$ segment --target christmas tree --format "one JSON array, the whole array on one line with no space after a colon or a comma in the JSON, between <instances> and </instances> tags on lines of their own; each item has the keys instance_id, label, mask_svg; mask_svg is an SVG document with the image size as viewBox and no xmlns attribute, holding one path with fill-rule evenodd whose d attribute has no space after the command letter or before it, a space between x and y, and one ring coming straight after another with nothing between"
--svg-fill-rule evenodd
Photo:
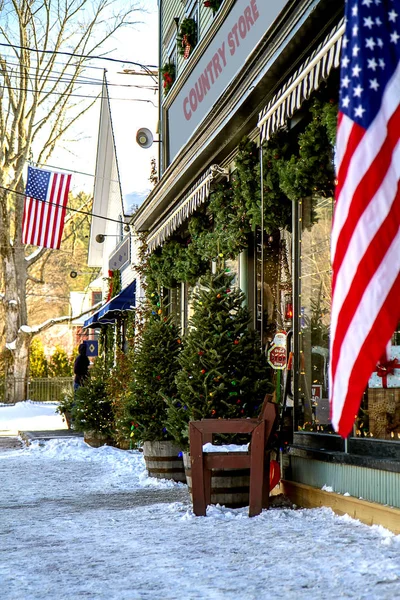
<instances>
[{"instance_id":1,"label":"christmas tree","mask_svg":"<svg viewBox=\"0 0 400 600\"><path fill-rule=\"evenodd\" d=\"M178 358L181 348L181 341L178 328L170 319L164 316L162 309L158 308L149 314L139 340L135 348L132 362L133 376L127 401L126 414L133 427L134 442L171 440L166 428L167 406L163 397L175 398L176 394L175 376L179 367Z\"/></svg>"},{"instance_id":2,"label":"christmas tree","mask_svg":"<svg viewBox=\"0 0 400 600\"><path fill-rule=\"evenodd\" d=\"M97 358L92 368L89 369L89 373L84 385L78 388L74 395L73 404L71 412L75 429L79 431L92 431L112 436L114 431L114 417L112 405L112 401L109 397L106 390L107 379L109 372L101 358Z\"/></svg>"},{"instance_id":3,"label":"christmas tree","mask_svg":"<svg viewBox=\"0 0 400 600\"><path fill-rule=\"evenodd\" d=\"M189 323L190 329L185 339L184 346L179 358L181 368L176 377L178 397L168 401L168 422L167 427L177 443L184 447L188 447L188 421L206 418L241 418L257 416L266 393L272 390L269 376L269 368L265 358L260 351L260 343L254 330L249 328L250 316L248 309L244 305L245 296L239 289L231 287L233 278L226 270L221 270L215 274L210 274L201 279L199 291L194 295L193 314Z\"/></svg>"}]
</instances>

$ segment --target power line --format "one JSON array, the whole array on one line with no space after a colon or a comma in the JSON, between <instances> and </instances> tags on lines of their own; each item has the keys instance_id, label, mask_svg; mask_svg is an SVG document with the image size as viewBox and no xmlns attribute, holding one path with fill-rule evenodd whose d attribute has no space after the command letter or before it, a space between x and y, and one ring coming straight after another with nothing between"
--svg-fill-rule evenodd
<instances>
[{"instance_id":1,"label":"power line","mask_svg":"<svg viewBox=\"0 0 400 600\"><path fill-rule=\"evenodd\" d=\"M51 70L51 76L46 76L47 81L63 83L70 83L74 77L67 74L63 74L59 71L55 71ZM124 84L112 83L108 82L108 87L128 88L145 89L152 90L157 90L159 86L151 86L136 84ZM104 82L100 79L98 79L87 77L80 79L79 75L75 81L75 85L79 86L83 85L102 86ZM12 72L8 74L10 78L20 79L20 74ZM6 66L13 66L20 67L19 63L12 63L8 62ZM56 77L56 75L63 75L60 77ZM10 88L13 89L19 89L17 88Z\"/></svg>"},{"instance_id":2,"label":"power line","mask_svg":"<svg viewBox=\"0 0 400 600\"><path fill-rule=\"evenodd\" d=\"M26 197L28 197L35 201L44 203L49 204L56 207L65 208L62 204L50 202L46 200L42 200L31 196L27 196L26 192L20 192L0 185L0 189L4 190L7 192ZM114 219L100 215L95 214L90 212L84 211L67 206L67 210L77 213L84 214L93 217L113 222L117 223L120 225L124 223L120 220Z\"/></svg>"},{"instance_id":3,"label":"power line","mask_svg":"<svg viewBox=\"0 0 400 600\"><path fill-rule=\"evenodd\" d=\"M109 57L88 55L66 52L62 51L42 50L35 48L31 48L12 44L0 43L0 46L16 48L26 50L31 52L48 54L52 54L63 55L73 57L82 58L90 60L94 59L99 60L106 60L108 61L126 64L131 64L140 67L149 72L151 68L152 69L158 69L158 66L154 65L144 65L140 63L132 61L126 60L117 59Z\"/></svg>"},{"instance_id":4,"label":"power line","mask_svg":"<svg viewBox=\"0 0 400 600\"><path fill-rule=\"evenodd\" d=\"M43 90L34 90L26 88L14 87L9 88L9 86L1 85L0 84L0 88L8 90L9 89L27 92L34 93L38 93L48 95L56 95L63 96L84 98L103 99L107 99L115 101L130 101L150 103L156 108L157 108L156 104L152 101L148 99L126 98L109 98L100 94L96 95L96 96L76 94L65 92L54 92Z\"/></svg>"}]
</instances>

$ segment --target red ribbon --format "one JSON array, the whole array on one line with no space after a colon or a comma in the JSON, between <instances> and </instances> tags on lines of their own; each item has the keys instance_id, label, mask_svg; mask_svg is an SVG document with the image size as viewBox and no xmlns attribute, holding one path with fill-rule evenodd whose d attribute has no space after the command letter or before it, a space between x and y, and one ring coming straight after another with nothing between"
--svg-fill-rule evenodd
<instances>
[{"instance_id":1,"label":"red ribbon","mask_svg":"<svg viewBox=\"0 0 400 600\"><path fill-rule=\"evenodd\" d=\"M394 370L400 368L400 364L397 358L394 359L389 361L381 361L377 363L376 368L376 372L378 376L382 378L382 387L386 389L387 387L387 379L388 375L394 375Z\"/></svg>"}]
</instances>

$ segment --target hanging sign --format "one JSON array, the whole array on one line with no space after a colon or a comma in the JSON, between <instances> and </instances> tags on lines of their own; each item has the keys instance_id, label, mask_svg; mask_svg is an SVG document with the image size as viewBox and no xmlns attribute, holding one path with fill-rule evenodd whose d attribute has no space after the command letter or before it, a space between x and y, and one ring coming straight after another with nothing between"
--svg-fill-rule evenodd
<instances>
[{"instance_id":1,"label":"hanging sign","mask_svg":"<svg viewBox=\"0 0 400 600\"><path fill-rule=\"evenodd\" d=\"M197 128L213 107L222 94L234 80L260 41L266 34L277 18L289 0L236 0L235 4L195 66L185 83L168 110L169 132L169 150L171 162L181 149L189 140ZM247 84L243 87L247 94Z\"/></svg>"}]
</instances>

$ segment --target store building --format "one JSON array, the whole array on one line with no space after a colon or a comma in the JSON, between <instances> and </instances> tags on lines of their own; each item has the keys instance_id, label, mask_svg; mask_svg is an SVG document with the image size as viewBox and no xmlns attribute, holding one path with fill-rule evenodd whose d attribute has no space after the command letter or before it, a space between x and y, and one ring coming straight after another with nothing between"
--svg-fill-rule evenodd
<instances>
[{"instance_id":1,"label":"store building","mask_svg":"<svg viewBox=\"0 0 400 600\"><path fill-rule=\"evenodd\" d=\"M330 234L333 210L334 168L334 143L328 148L339 87L339 68L344 29L344 3L333 0L277 0L270 2L251 0L198 1L194 0L159 0L160 30L160 180L133 218L135 230L146 233L149 251L161 255L170 242L189 249L198 232L193 225L203 218L217 229L219 217L223 225L218 244L225 245L229 229L223 216L210 213L208 207L217 192L225 199L240 192L249 199L243 218L249 226L237 229L237 236L246 238L236 254L220 252L236 275L236 282L246 294L263 349L267 353L277 331L286 331L292 365L282 378L280 393L287 403L285 417L293 432L283 459L286 490L300 505L329 504L369 522L381 522L400 533L400 511L383 516L382 505L400 508L400 381L396 389L396 371L385 382L379 374L373 375L351 437L344 441L333 432L329 420L327 369L329 361L328 340L330 316ZM190 296L195 282L177 277L175 285L164 286L172 311L185 331L190 313ZM287 178L274 196L274 176ZM250 201L259 194L258 215ZM328 485L333 495L320 489ZM366 510L358 498L369 502Z\"/></svg>"}]
</instances>

